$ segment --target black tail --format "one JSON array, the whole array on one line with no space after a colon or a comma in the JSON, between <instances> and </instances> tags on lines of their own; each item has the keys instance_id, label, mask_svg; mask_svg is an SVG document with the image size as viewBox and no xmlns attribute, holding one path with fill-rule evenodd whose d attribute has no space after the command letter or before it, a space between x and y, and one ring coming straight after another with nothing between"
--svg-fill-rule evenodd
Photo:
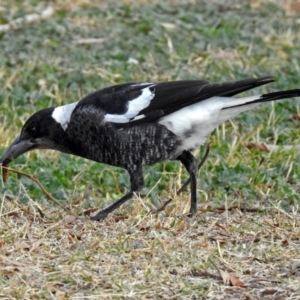
<instances>
[{"instance_id":1,"label":"black tail","mask_svg":"<svg viewBox=\"0 0 300 300\"><path fill-rule=\"evenodd\" d=\"M263 102L277 100L289 98L296 97L300 97L300 89L296 89L292 90L282 91L270 93L261 95L260 99L254 102Z\"/></svg>"},{"instance_id":2,"label":"black tail","mask_svg":"<svg viewBox=\"0 0 300 300\"><path fill-rule=\"evenodd\" d=\"M260 95L262 96L256 96L259 97L255 100L252 100L248 102L242 102L242 103L237 101L237 103L238 104L226 107L222 108L224 109L230 109L230 108L243 106L255 103L267 102L277 100L295 97L300 97L300 89L296 89L292 90L282 91L265 94ZM241 100L244 98L240 98Z\"/></svg>"}]
</instances>

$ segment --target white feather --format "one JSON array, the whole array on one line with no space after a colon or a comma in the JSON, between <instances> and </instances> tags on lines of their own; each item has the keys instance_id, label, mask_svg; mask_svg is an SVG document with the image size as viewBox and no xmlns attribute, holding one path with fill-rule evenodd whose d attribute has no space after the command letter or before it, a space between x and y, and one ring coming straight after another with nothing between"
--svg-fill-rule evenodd
<instances>
[{"instance_id":1,"label":"white feather","mask_svg":"<svg viewBox=\"0 0 300 300\"><path fill-rule=\"evenodd\" d=\"M104 120L105 122L122 123L126 123L130 121L130 120L138 115L140 111L149 106L150 102L154 98L155 94L149 89L155 85L156 84L152 84L152 85L142 89L142 94L136 98L128 102L128 108L126 113L122 115L114 114L106 114ZM140 85L147 85L150 83L143 83L141 84L137 84Z\"/></svg>"},{"instance_id":2,"label":"white feather","mask_svg":"<svg viewBox=\"0 0 300 300\"><path fill-rule=\"evenodd\" d=\"M208 136L217 126L225 121L234 117L243 112L251 109L260 104L258 103L250 103L259 99L261 96L252 96L241 98L225 97L213 97L181 109L169 115L162 117L158 122L166 127L182 139L182 145L178 151L194 149L204 144Z\"/></svg>"},{"instance_id":3,"label":"white feather","mask_svg":"<svg viewBox=\"0 0 300 300\"><path fill-rule=\"evenodd\" d=\"M76 102L62 106L56 107L53 112L52 115L52 116L56 121L56 122L60 123L63 129L66 130L68 126L70 119L72 113L74 109L79 101Z\"/></svg>"}]
</instances>

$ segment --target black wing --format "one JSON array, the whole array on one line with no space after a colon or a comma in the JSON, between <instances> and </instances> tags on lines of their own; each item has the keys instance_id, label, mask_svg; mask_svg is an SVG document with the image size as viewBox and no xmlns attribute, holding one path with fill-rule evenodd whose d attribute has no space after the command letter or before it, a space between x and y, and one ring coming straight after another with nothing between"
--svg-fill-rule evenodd
<instances>
[{"instance_id":1,"label":"black wing","mask_svg":"<svg viewBox=\"0 0 300 300\"><path fill-rule=\"evenodd\" d=\"M273 77L267 75L266 77L252 78L237 81L218 83L214 83L200 80L176 81L156 83L130 83L118 85L102 89L88 95L79 101L74 111L85 106L93 106L105 114L104 121L113 123L119 128L137 125L148 122L152 122L163 116L170 114L182 108L215 96L231 97L237 94L274 81Z\"/></svg>"}]
</instances>

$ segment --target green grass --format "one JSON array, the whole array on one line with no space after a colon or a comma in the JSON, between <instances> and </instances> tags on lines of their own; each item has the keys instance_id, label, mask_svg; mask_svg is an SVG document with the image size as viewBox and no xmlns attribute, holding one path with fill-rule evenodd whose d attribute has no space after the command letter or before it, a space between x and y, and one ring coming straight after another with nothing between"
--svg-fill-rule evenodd
<instances>
[{"instance_id":1,"label":"green grass","mask_svg":"<svg viewBox=\"0 0 300 300\"><path fill-rule=\"evenodd\" d=\"M209 257L250 285L242 293L256 296L265 288L282 289L287 292L283 297L278 289L278 299L290 299L299 293L299 274L280 270L292 266L299 258L299 214L291 212L299 206L299 192L300 158L295 151L270 153L247 149L245 145L249 142L289 145L299 145L299 122L291 117L299 112L299 100L291 99L273 104L267 103L221 126L210 136L211 152L199 175L199 193L200 213L190 222L179 217L188 209L188 194L178 197L158 217L147 214L176 191L188 176L178 163L168 162L148 167L145 171L146 186L140 195L117 211L129 218L118 222L112 216L102 224L94 224L85 219L65 220L63 209L52 204L31 180L11 174L8 181L0 186L3 201L8 194L14 201L4 200L1 207L0 251L3 273L0 280L0 292L12 299L70 298L77 299L138 299L229 299L239 289L226 287L222 282L208 276L183 275L194 270L219 274L208 261ZM134 1L92 1L76 0L69 2L59 0L50 2L56 11L50 18L31 24L26 24L0 34L0 150L0 155L18 133L28 117L39 109L76 101L86 94L102 87L124 82L141 81L157 81L204 78L213 81L235 80L253 76L275 75L277 82L247 94L299 88L300 69L298 61L300 44L300 25L298 12L289 9L289 3L278 5L277 1ZM102 208L118 198L130 186L125 171L51 151L39 151L18 158L10 167L35 175L54 197L78 214L90 208ZM44 1L14 1L1 3L0 24L6 24L12 20L43 9ZM100 43L84 44L80 39L98 38ZM258 209L255 213L237 211L231 207ZM41 220L36 209L37 204L48 217ZM268 285L258 280L262 277L268 278ZM137 60L137 64L129 62L130 58ZM228 210L215 210L225 206ZM12 261L21 262L15 266Z\"/></svg>"}]
</instances>

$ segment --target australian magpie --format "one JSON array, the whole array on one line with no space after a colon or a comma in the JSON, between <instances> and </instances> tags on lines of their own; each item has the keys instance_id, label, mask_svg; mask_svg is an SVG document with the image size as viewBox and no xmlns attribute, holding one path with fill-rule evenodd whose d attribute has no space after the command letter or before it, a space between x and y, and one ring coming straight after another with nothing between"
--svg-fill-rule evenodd
<instances>
[{"instance_id":1,"label":"australian magpie","mask_svg":"<svg viewBox=\"0 0 300 300\"><path fill-rule=\"evenodd\" d=\"M290 90L245 97L233 97L237 94L274 81L272 76L257 78L251 78L232 82L214 83L202 80L190 80L153 83L149 82L142 82L122 84L98 90L86 96L77 102L61 106L43 109L32 115L25 123L20 134L12 143L0 160L1 165L6 166L23 153L36 149L51 149L83 157L94 161L124 168L129 172L131 187L130 191L113 204L93 216L91 220L101 220L129 199L144 187L143 170L144 166L167 160L178 160L184 165L190 176L191 202L189 216L195 215L197 207L197 162L191 151L204 144L209 134L221 123L255 107L262 102L300 96L300 89Z\"/></svg>"}]
</instances>

